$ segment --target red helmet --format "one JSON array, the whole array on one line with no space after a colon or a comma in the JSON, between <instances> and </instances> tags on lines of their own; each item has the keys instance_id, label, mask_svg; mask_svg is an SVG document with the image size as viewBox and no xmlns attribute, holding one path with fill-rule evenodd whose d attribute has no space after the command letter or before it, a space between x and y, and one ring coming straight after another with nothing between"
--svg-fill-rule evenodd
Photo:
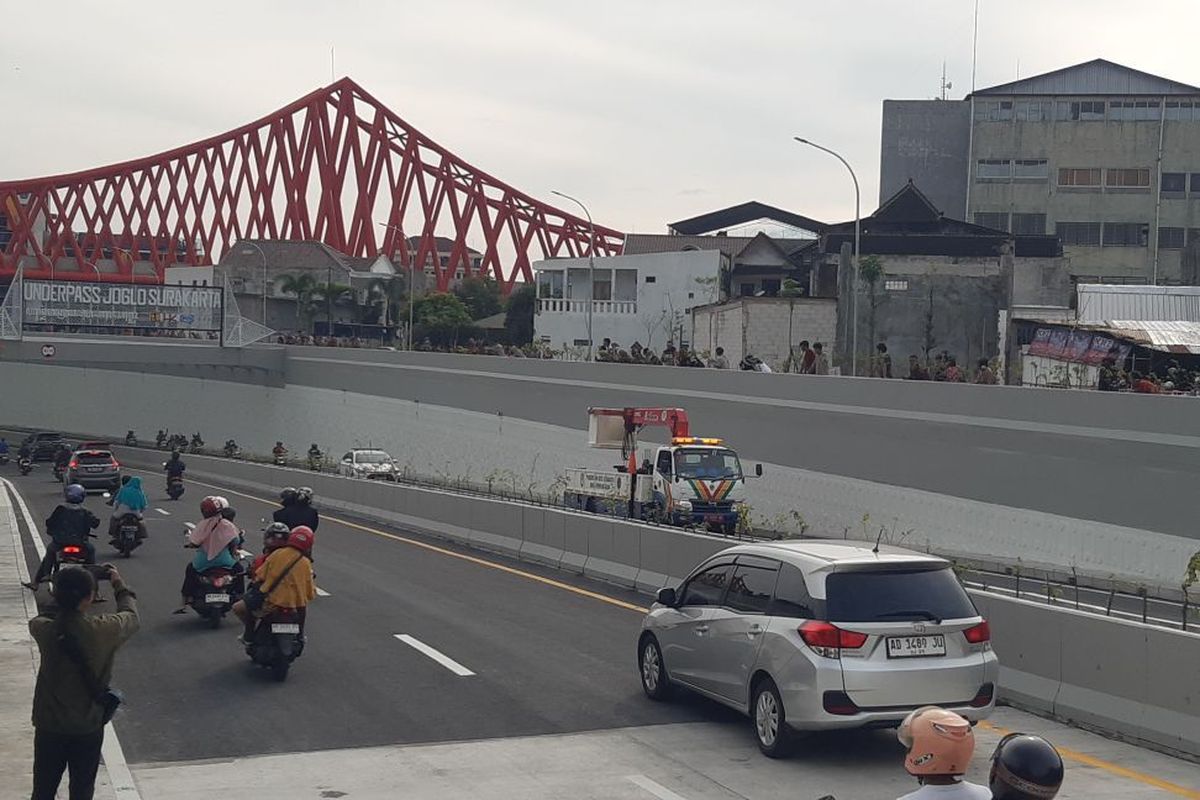
<instances>
[{"instance_id":1,"label":"red helmet","mask_svg":"<svg viewBox=\"0 0 1200 800\"><path fill-rule=\"evenodd\" d=\"M200 508L202 516L207 519L216 516L229 507L229 503L224 497L218 496L207 496L200 502Z\"/></svg>"},{"instance_id":2,"label":"red helmet","mask_svg":"<svg viewBox=\"0 0 1200 800\"><path fill-rule=\"evenodd\" d=\"M295 549L299 551L303 554L311 557L312 549L315 543L315 535L311 528L304 526L297 526L291 530L287 540L287 546Z\"/></svg>"}]
</instances>

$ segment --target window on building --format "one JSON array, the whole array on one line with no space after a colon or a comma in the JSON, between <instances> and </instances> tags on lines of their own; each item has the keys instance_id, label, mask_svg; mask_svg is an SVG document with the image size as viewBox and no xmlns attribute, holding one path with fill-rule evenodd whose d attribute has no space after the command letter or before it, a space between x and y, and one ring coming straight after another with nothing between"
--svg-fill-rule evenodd
<instances>
[{"instance_id":1,"label":"window on building","mask_svg":"<svg viewBox=\"0 0 1200 800\"><path fill-rule=\"evenodd\" d=\"M1103 121L1105 117L1105 101L1059 101L1056 108L1056 119L1061 120L1092 121Z\"/></svg>"},{"instance_id":2,"label":"window on building","mask_svg":"<svg viewBox=\"0 0 1200 800\"><path fill-rule=\"evenodd\" d=\"M1190 173L1190 190L1193 195L1200 195L1200 173Z\"/></svg>"},{"instance_id":3,"label":"window on building","mask_svg":"<svg viewBox=\"0 0 1200 800\"><path fill-rule=\"evenodd\" d=\"M1183 194L1186 190L1186 173L1170 173L1164 172L1161 177L1160 189L1163 194L1174 193L1178 193Z\"/></svg>"},{"instance_id":4,"label":"window on building","mask_svg":"<svg viewBox=\"0 0 1200 800\"><path fill-rule=\"evenodd\" d=\"M647 275L643 281L648 284L652 284L656 283L656 276L652 275Z\"/></svg>"},{"instance_id":5,"label":"window on building","mask_svg":"<svg viewBox=\"0 0 1200 800\"><path fill-rule=\"evenodd\" d=\"M472 267L476 269L480 268L482 261L481 257L475 257L471 259Z\"/></svg>"},{"instance_id":6,"label":"window on building","mask_svg":"<svg viewBox=\"0 0 1200 800\"><path fill-rule=\"evenodd\" d=\"M614 299L618 301L635 301L637 298L637 271L633 269L616 269L614 272L615 283L614 284Z\"/></svg>"},{"instance_id":7,"label":"window on building","mask_svg":"<svg viewBox=\"0 0 1200 800\"><path fill-rule=\"evenodd\" d=\"M1006 180L1010 178L1012 174L1012 162L1008 159L981 159L977 161L976 179L999 179Z\"/></svg>"},{"instance_id":8,"label":"window on building","mask_svg":"<svg viewBox=\"0 0 1200 800\"><path fill-rule=\"evenodd\" d=\"M1187 244L1190 246L1194 244L1200 244L1200 228L1187 228Z\"/></svg>"},{"instance_id":9,"label":"window on building","mask_svg":"<svg viewBox=\"0 0 1200 800\"><path fill-rule=\"evenodd\" d=\"M755 293L755 284L751 282L744 282L739 284L739 297L752 297Z\"/></svg>"},{"instance_id":10,"label":"window on building","mask_svg":"<svg viewBox=\"0 0 1200 800\"><path fill-rule=\"evenodd\" d=\"M593 284L593 299L600 301L608 301L612 300L612 285L611 274L602 276L597 275Z\"/></svg>"},{"instance_id":11,"label":"window on building","mask_svg":"<svg viewBox=\"0 0 1200 800\"><path fill-rule=\"evenodd\" d=\"M449 256L440 256L439 261L441 267L446 267L449 263Z\"/></svg>"},{"instance_id":12,"label":"window on building","mask_svg":"<svg viewBox=\"0 0 1200 800\"><path fill-rule=\"evenodd\" d=\"M1027 159L1014 161L1013 172L1014 179L1023 180L1046 180L1048 177L1048 162L1044 159Z\"/></svg>"},{"instance_id":13,"label":"window on building","mask_svg":"<svg viewBox=\"0 0 1200 800\"><path fill-rule=\"evenodd\" d=\"M1106 186L1114 188L1150 188L1150 169L1132 168L1109 168L1106 172Z\"/></svg>"},{"instance_id":14,"label":"window on building","mask_svg":"<svg viewBox=\"0 0 1200 800\"><path fill-rule=\"evenodd\" d=\"M1191 121L1194 117L1194 105L1193 101L1183 101L1167 100L1165 107L1165 119L1171 121Z\"/></svg>"},{"instance_id":15,"label":"window on building","mask_svg":"<svg viewBox=\"0 0 1200 800\"><path fill-rule=\"evenodd\" d=\"M778 296L781 289L781 279L767 279L762 281L762 289L765 295L772 297Z\"/></svg>"},{"instance_id":16,"label":"window on building","mask_svg":"<svg viewBox=\"0 0 1200 800\"><path fill-rule=\"evenodd\" d=\"M889 279L885 281L884 287L886 291L907 291L909 287L909 282L905 279Z\"/></svg>"},{"instance_id":17,"label":"window on building","mask_svg":"<svg viewBox=\"0 0 1200 800\"><path fill-rule=\"evenodd\" d=\"M563 275L562 271L543 271L538 273L538 296L542 298L555 299L563 299Z\"/></svg>"},{"instance_id":18,"label":"window on building","mask_svg":"<svg viewBox=\"0 0 1200 800\"><path fill-rule=\"evenodd\" d=\"M1148 225L1144 223L1132 222L1104 222L1103 227L1103 246L1114 246L1143 247L1148 245Z\"/></svg>"},{"instance_id":19,"label":"window on building","mask_svg":"<svg viewBox=\"0 0 1200 800\"><path fill-rule=\"evenodd\" d=\"M1012 119L1013 113L1013 101L988 101L980 104L979 111L979 118L986 121L1008 121Z\"/></svg>"},{"instance_id":20,"label":"window on building","mask_svg":"<svg viewBox=\"0 0 1200 800\"><path fill-rule=\"evenodd\" d=\"M1100 187L1102 179L1102 170L1098 168L1060 168L1058 172L1058 185L1065 187Z\"/></svg>"},{"instance_id":21,"label":"window on building","mask_svg":"<svg viewBox=\"0 0 1200 800\"><path fill-rule=\"evenodd\" d=\"M1185 245L1185 229L1181 227L1159 227L1158 232L1158 245L1160 249L1182 249Z\"/></svg>"},{"instance_id":22,"label":"window on building","mask_svg":"<svg viewBox=\"0 0 1200 800\"><path fill-rule=\"evenodd\" d=\"M976 212L974 215L974 222L977 225L998 230L1008 231L1008 216L1007 212Z\"/></svg>"},{"instance_id":23,"label":"window on building","mask_svg":"<svg viewBox=\"0 0 1200 800\"><path fill-rule=\"evenodd\" d=\"M1015 118L1019 121L1049 121L1052 116L1052 101L1028 100L1020 100L1015 102L1014 106Z\"/></svg>"},{"instance_id":24,"label":"window on building","mask_svg":"<svg viewBox=\"0 0 1200 800\"><path fill-rule=\"evenodd\" d=\"M1122 121L1156 121L1160 119L1160 101L1156 99L1152 100L1142 99L1140 100L1115 100L1109 102L1108 119Z\"/></svg>"},{"instance_id":25,"label":"window on building","mask_svg":"<svg viewBox=\"0 0 1200 800\"><path fill-rule=\"evenodd\" d=\"M1012 227L1011 232L1016 235L1044 235L1046 231L1046 215L1042 213L1025 213L1013 212L1012 217Z\"/></svg>"},{"instance_id":26,"label":"window on building","mask_svg":"<svg viewBox=\"0 0 1200 800\"><path fill-rule=\"evenodd\" d=\"M1097 222L1060 222L1056 222L1056 232L1063 246L1101 246L1101 224Z\"/></svg>"}]
</instances>

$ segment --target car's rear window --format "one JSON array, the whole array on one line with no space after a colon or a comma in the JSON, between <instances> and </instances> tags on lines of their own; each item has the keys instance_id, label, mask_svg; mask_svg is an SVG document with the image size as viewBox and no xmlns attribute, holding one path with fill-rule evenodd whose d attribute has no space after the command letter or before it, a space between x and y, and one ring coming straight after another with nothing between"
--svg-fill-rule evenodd
<instances>
[{"instance_id":1,"label":"car's rear window","mask_svg":"<svg viewBox=\"0 0 1200 800\"><path fill-rule=\"evenodd\" d=\"M111 453L100 451L86 451L77 454L77 460L82 464L109 464L112 460Z\"/></svg>"},{"instance_id":2,"label":"car's rear window","mask_svg":"<svg viewBox=\"0 0 1200 800\"><path fill-rule=\"evenodd\" d=\"M949 567L931 570L873 571L852 571L831 573L826 580L827 608L828 619L833 622L876 622L961 619L976 616L977 610Z\"/></svg>"}]
</instances>

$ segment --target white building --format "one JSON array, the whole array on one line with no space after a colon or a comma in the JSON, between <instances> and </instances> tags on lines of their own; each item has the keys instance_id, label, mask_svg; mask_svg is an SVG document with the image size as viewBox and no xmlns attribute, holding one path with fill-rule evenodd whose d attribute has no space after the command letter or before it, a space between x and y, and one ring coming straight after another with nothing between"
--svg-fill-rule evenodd
<instances>
[{"instance_id":1,"label":"white building","mask_svg":"<svg viewBox=\"0 0 1200 800\"><path fill-rule=\"evenodd\" d=\"M584 258L547 260L534 263L539 301L534 321L536 338L555 349L586 348L588 344L587 313L590 303L592 310L592 339L598 346L606 337L627 349L634 341L660 351L668 340L686 344L692 331L688 315L691 308L717 301L723 255L717 250L692 250L602 258L596 259L594 281L590 293L588 283L588 260Z\"/></svg>"}]
</instances>

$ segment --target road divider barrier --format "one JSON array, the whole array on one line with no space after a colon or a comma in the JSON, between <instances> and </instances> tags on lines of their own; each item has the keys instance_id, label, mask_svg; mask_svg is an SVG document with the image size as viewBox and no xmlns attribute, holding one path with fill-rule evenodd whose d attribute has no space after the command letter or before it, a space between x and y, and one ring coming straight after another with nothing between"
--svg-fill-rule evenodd
<instances>
[{"instance_id":1,"label":"road divider barrier","mask_svg":"<svg viewBox=\"0 0 1200 800\"><path fill-rule=\"evenodd\" d=\"M991 624L993 644L1002 661L1000 699L1015 705L1176 753L1200 758L1200 636L1036 603L970 589L978 607ZM190 456L188 476L198 481L212 481L262 498L273 497L284 484L312 486L321 509L399 527L484 550L572 572L646 593L680 582L697 563L734 542L722 538L568 510L378 481L371 481L215 458ZM136 466L142 458L131 450L126 462Z\"/></svg>"}]
</instances>

